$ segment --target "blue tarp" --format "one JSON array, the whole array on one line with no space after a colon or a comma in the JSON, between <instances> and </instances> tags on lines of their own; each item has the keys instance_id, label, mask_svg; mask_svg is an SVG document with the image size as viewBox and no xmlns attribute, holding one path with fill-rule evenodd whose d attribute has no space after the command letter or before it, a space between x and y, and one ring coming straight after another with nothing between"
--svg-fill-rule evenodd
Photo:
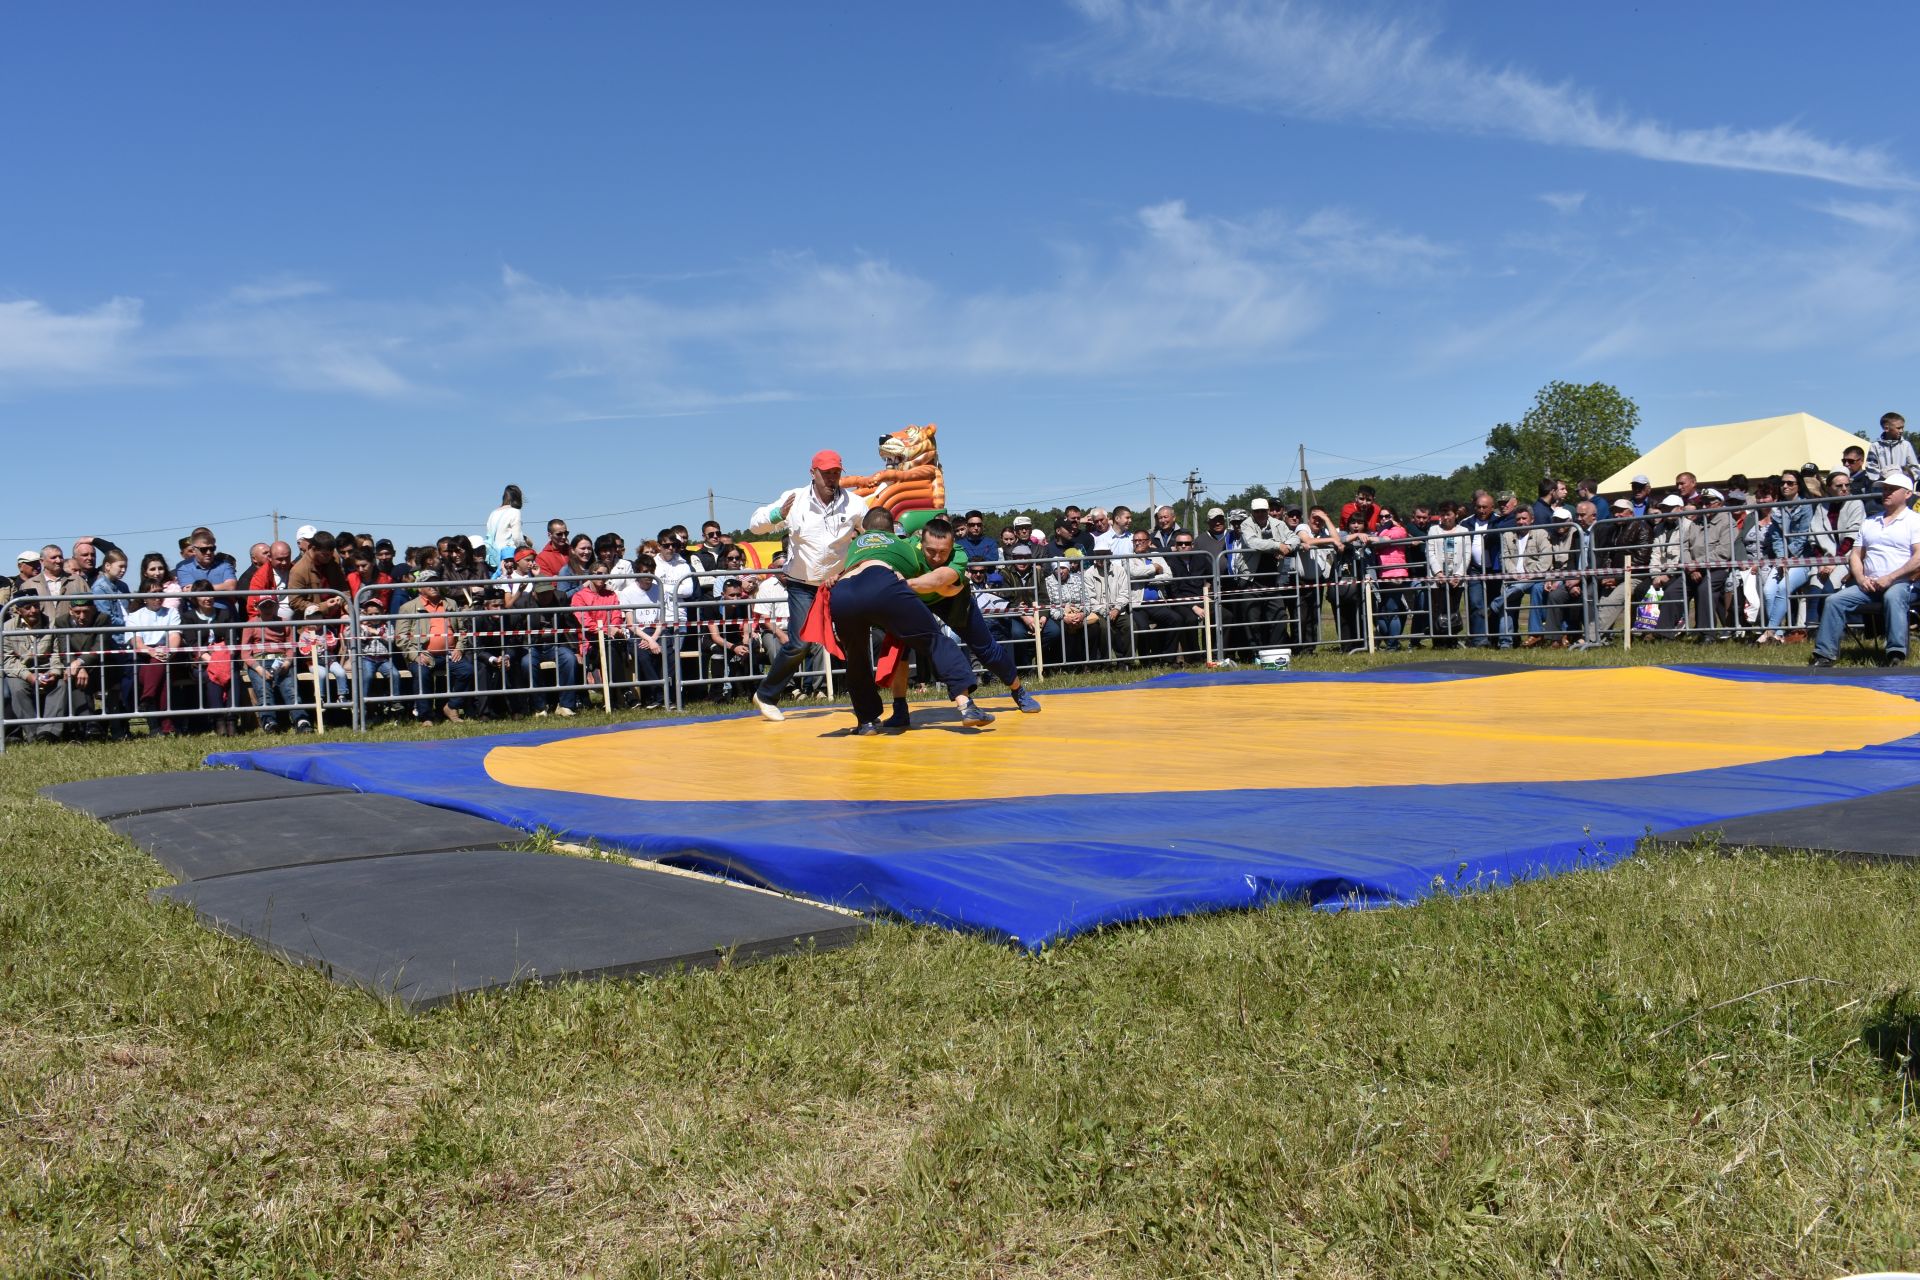
<instances>
[{"instance_id":1,"label":"blue tarp","mask_svg":"<svg viewBox=\"0 0 1920 1280\"><path fill-rule=\"evenodd\" d=\"M1105 924L1301 900L1328 907L1404 903L1431 894L1612 862L1651 832L1920 784L1920 735L1872 747L1661 777L1554 783L1429 785L1048 796L929 802L660 802L608 798L505 785L490 779L481 763L490 750L599 733L672 733L678 720L588 730L562 729L425 743L305 745L211 755L208 763L260 769L291 778L394 794L693 868L718 871L816 900L999 936L1035 948ZM1221 726L1220 758L1157 759L1163 769L1240 767L1259 754L1311 749L1287 741L1284 725ZM1355 675L1253 674L1166 677L1156 687L1266 680L1412 682L1484 678L1468 675L1388 671ZM1697 674L1736 680L1799 683L1781 696L1819 697L1812 675L1688 668ZM1872 686L1920 702L1920 677L1888 675ZM1659 716L1660 708L1568 707L1554 714ZM1391 777L1391 726L1383 726L1382 773ZM1097 689L1052 694L1056 697L1100 696Z\"/></svg>"}]
</instances>

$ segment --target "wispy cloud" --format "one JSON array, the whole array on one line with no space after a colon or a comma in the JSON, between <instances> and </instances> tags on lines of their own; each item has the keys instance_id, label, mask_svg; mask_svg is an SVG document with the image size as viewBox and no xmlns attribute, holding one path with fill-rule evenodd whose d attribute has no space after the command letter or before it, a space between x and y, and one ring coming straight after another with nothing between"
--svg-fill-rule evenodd
<instances>
[{"instance_id":1,"label":"wispy cloud","mask_svg":"<svg viewBox=\"0 0 1920 1280\"><path fill-rule=\"evenodd\" d=\"M1070 0L1090 24L1086 37L1061 52L1063 58L1113 87L1182 96L1298 116L1516 137L1539 143L1629 154L1651 160L1802 176L1860 188L1911 189L1916 184L1883 149L1824 140L1790 123L1749 130L1730 126L1679 127L1603 105L1593 93L1572 84L1548 82L1520 69L1487 65L1439 48L1437 30L1411 19L1330 11L1290 0Z\"/></svg>"},{"instance_id":2,"label":"wispy cloud","mask_svg":"<svg viewBox=\"0 0 1920 1280\"><path fill-rule=\"evenodd\" d=\"M1871 231L1904 234L1912 232L1916 227L1913 210L1909 206L1889 203L1830 201L1820 206L1821 211L1837 219Z\"/></svg>"},{"instance_id":3,"label":"wispy cloud","mask_svg":"<svg viewBox=\"0 0 1920 1280\"><path fill-rule=\"evenodd\" d=\"M1269 210L1239 219L1204 216L1174 199L1144 207L1108 229L1111 245L1061 244L1043 285L958 290L885 258L786 254L723 275L692 300L624 284L586 290L545 282L505 265L492 289L449 299L356 299L294 276L251 282L157 325L140 326L140 303L118 299L90 313L61 317L30 301L0 312L0 371L68 372L111 366L161 377L196 370L298 388L391 399L515 377L542 403L577 402L563 412L620 415L709 411L857 385L871 393L895 377L1106 376L1160 368L1234 366L1285 356L1357 289L1395 289L1451 270L1453 249L1333 207L1294 217Z\"/></svg>"},{"instance_id":4,"label":"wispy cloud","mask_svg":"<svg viewBox=\"0 0 1920 1280\"><path fill-rule=\"evenodd\" d=\"M1537 198L1563 216L1569 216L1579 211L1585 203L1586 193L1582 192L1542 192Z\"/></svg>"},{"instance_id":5,"label":"wispy cloud","mask_svg":"<svg viewBox=\"0 0 1920 1280\"><path fill-rule=\"evenodd\" d=\"M129 354L129 339L142 327L142 309L139 300L117 296L89 310L62 313L31 299L0 301L0 376L12 381L106 376L121 370Z\"/></svg>"},{"instance_id":6,"label":"wispy cloud","mask_svg":"<svg viewBox=\"0 0 1920 1280\"><path fill-rule=\"evenodd\" d=\"M1920 321L1909 301L1920 288L1920 224L1892 205L1832 205L1824 210L1846 225L1789 244L1770 240L1730 221L1712 232L1644 246L1639 253L1620 255L1607 229L1570 222L1561 236L1509 248L1525 256L1525 292L1461 314L1458 322L1415 339L1412 368L1431 371L1465 362L1505 360L1554 361L1577 373L1600 373L1624 360L1658 360L1684 353L1722 352L1743 356L1835 349L1892 361L1920 354Z\"/></svg>"},{"instance_id":7,"label":"wispy cloud","mask_svg":"<svg viewBox=\"0 0 1920 1280\"><path fill-rule=\"evenodd\" d=\"M278 275L237 286L229 291L228 299L236 304L251 306L298 300L331 293L331 286L321 281L286 275Z\"/></svg>"}]
</instances>

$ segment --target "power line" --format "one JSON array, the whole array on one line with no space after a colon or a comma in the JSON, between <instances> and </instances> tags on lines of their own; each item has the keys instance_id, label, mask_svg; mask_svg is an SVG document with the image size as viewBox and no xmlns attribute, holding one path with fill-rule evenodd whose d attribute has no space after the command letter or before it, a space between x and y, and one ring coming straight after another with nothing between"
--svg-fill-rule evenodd
<instances>
[{"instance_id":1,"label":"power line","mask_svg":"<svg viewBox=\"0 0 1920 1280\"><path fill-rule=\"evenodd\" d=\"M367 521L326 517L325 523L335 525L348 525L369 528L427 528L444 530L464 523L463 519L428 522L400 522L388 520ZM569 520L600 520L696 504L704 501L704 494L695 497L620 511L569 516ZM282 513L284 519L320 525L324 518L304 517Z\"/></svg>"},{"instance_id":2,"label":"power line","mask_svg":"<svg viewBox=\"0 0 1920 1280\"><path fill-rule=\"evenodd\" d=\"M68 542L83 538L129 538L151 534L175 532L183 528L190 529L203 525L210 529L217 529L224 526L249 521L270 519L272 513L261 513L215 521L198 521L190 525L175 524L146 529L125 531L110 531L65 535L56 539L43 534L15 535L0 535L0 542L19 540L24 542L38 539L48 545L55 541Z\"/></svg>"},{"instance_id":3,"label":"power line","mask_svg":"<svg viewBox=\"0 0 1920 1280\"><path fill-rule=\"evenodd\" d=\"M1484 442L1487 433L1483 431L1475 435L1412 457L1389 463L1366 464L1375 467L1380 471L1391 471L1404 466L1412 462L1421 460L1456 449L1468 444ZM1334 480L1348 478L1369 473L1363 472L1346 472L1325 479Z\"/></svg>"}]
</instances>

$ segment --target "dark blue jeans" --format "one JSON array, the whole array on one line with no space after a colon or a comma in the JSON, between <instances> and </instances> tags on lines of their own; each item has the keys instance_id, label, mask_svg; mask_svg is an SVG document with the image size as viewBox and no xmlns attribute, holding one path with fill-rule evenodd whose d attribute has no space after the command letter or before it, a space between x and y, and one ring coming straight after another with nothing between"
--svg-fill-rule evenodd
<instances>
[{"instance_id":1,"label":"dark blue jeans","mask_svg":"<svg viewBox=\"0 0 1920 1280\"><path fill-rule=\"evenodd\" d=\"M835 630L846 655L848 687L856 717L863 724L880 720L883 701L875 684L867 632L876 628L891 634L907 651L926 649L951 698L970 691L976 683L971 663L934 616L899 576L880 570L869 570L846 579L833 588L831 605Z\"/></svg>"},{"instance_id":2,"label":"dark blue jeans","mask_svg":"<svg viewBox=\"0 0 1920 1280\"><path fill-rule=\"evenodd\" d=\"M776 702L782 697L791 678L806 659L812 646L800 640L818 593L818 586L783 577L782 581L786 590L789 615L787 626L788 639L780 648L757 690L756 696L769 703Z\"/></svg>"}]
</instances>

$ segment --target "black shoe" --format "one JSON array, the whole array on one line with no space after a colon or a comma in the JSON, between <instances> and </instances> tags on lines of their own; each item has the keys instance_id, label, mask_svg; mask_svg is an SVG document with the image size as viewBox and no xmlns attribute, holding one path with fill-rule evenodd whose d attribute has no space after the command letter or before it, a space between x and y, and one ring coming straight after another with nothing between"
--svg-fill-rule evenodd
<instances>
[{"instance_id":1,"label":"black shoe","mask_svg":"<svg viewBox=\"0 0 1920 1280\"><path fill-rule=\"evenodd\" d=\"M1807 665L1811 668L1832 668L1835 664L1834 659L1816 653L1808 659Z\"/></svg>"},{"instance_id":2,"label":"black shoe","mask_svg":"<svg viewBox=\"0 0 1920 1280\"><path fill-rule=\"evenodd\" d=\"M1888 651L1883 657L1880 664L1884 667L1898 667L1904 665L1906 658L1906 653L1899 651Z\"/></svg>"}]
</instances>

